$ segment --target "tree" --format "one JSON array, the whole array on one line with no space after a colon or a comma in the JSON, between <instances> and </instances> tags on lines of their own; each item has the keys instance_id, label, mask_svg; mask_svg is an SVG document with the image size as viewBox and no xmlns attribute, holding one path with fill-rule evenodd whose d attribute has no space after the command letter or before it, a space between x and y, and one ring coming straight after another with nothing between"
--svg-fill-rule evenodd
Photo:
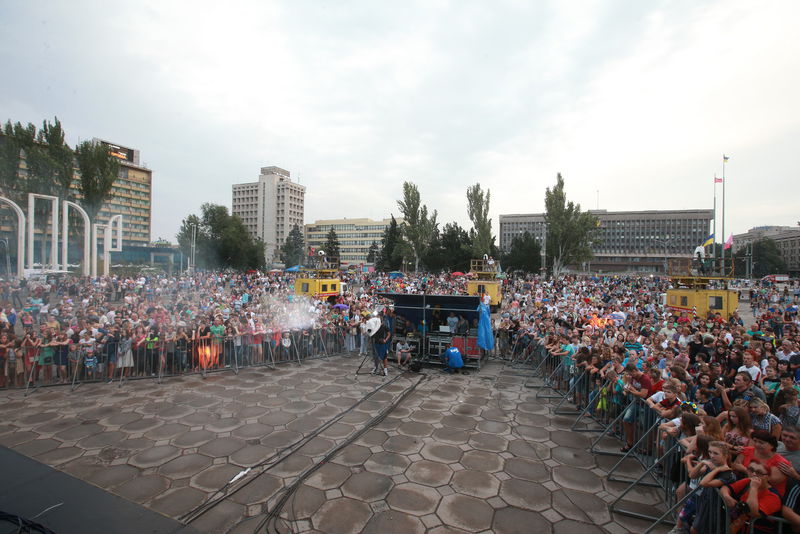
<instances>
[{"instance_id":1,"label":"tree","mask_svg":"<svg viewBox=\"0 0 800 534\"><path fill-rule=\"evenodd\" d=\"M438 228L436 220L438 215L436 209L429 215L427 206L421 203L419 190L416 185L410 182L403 182L403 200L398 201L398 206L403 215L404 221L401 228L402 234L409 245L414 259L414 268L415 272L419 270L419 263L421 258L430 246L431 240L435 235Z\"/></svg>"},{"instance_id":2,"label":"tree","mask_svg":"<svg viewBox=\"0 0 800 534\"><path fill-rule=\"evenodd\" d=\"M326 237L326 241L323 249L327 257L339 259L340 257L340 244L337 235L335 231L332 226Z\"/></svg>"},{"instance_id":3,"label":"tree","mask_svg":"<svg viewBox=\"0 0 800 534\"><path fill-rule=\"evenodd\" d=\"M546 261L554 277L558 277L568 264L575 264L592 259L592 245L597 231L598 223L597 218L586 212L581 212L580 205L567 200L564 190L564 180L559 172L557 178L557 184L551 189L547 188L545 195L546 251Z\"/></svg>"},{"instance_id":4,"label":"tree","mask_svg":"<svg viewBox=\"0 0 800 534\"><path fill-rule=\"evenodd\" d=\"M368 251L366 259L366 263L375 263L380 250L377 242L373 240Z\"/></svg>"},{"instance_id":5,"label":"tree","mask_svg":"<svg viewBox=\"0 0 800 534\"><path fill-rule=\"evenodd\" d=\"M786 264L774 240L765 237L753 242L751 246L741 247L734 256L736 276L746 276L748 255L752 253L752 277L759 278L771 274L780 274L786 272Z\"/></svg>"},{"instance_id":6,"label":"tree","mask_svg":"<svg viewBox=\"0 0 800 534\"><path fill-rule=\"evenodd\" d=\"M304 258L305 247L303 235L297 224L295 224L286 239L282 247L281 254L282 260L287 267L289 267L300 264Z\"/></svg>"},{"instance_id":7,"label":"tree","mask_svg":"<svg viewBox=\"0 0 800 534\"><path fill-rule=\"evenodd\" d=\"M95 221L97 215L101 210L104 203L111 197L111 190L119 172L119 163L117 159L109 154L107 147L100 143L93 143L89 141L85 141L76 146L75 153L80 174L80 188L81 198L80 203L86 211L91 221Z\"/></svg>"},{"instance_id":8,"label":"tree","mask_svg":"<svg viewBox=\"0 0 800 534\"><path fill-rule=\"evenodd\" d=\"M491 250L493 241L492 230L492 222L489 216L490 198L490 192L488 188L484 194L479 182L467 189L468 211L469 217L472 222L474 233L472 237L472 249L474 257L479 258L486 254L492 254Z\"/></svg>"},{"instance_id":9,"label":"tree","mask_svg":"<svg viewBox=\"0 0 800 534\"><path fill-rule=\"evenodd\" d=\"M446 224L436 236L424 260L425 264L430 270L465 271L469 269L470 260L473 256L472 247L472 241L468 232L454 222Z\"/></svg>"},{"instance_id":10,"label":"tree","mask_svg":"<svg viewBox=\"0 0 800 534\"><path fill-rule=\"evenodd\" d=\"M401 247L402 237L401 231L394 216L392 214L390 224L384 231L379 252L376 257L376 269L380 271L388 271L397 270L400 266L402 259Z\"/></svg>"},{"instance_id":11,"label":"tree","mask_svg":"<svg viewBox=\"0 0 800 534\"><path fill-rule=\"evenodd\" d=\"M512 241L509 252L503 256L502 265L507 270L519 270L531 273L538 273L541 266L541 247L538 241L529 232L525 231L522 235L515 236Z\"/></svg>"},{"instance_id":12,"label":"tree","mask_svg":"<svg viewBox=\"0 0 800 534\"><path fill-rule=\"evenodd\" d=\"M223 206L206 203L201 206L201 215L189 215L183 221L176 240L187 257L191 252L191 242L192 230L196 225L195 254L198 268L215 269L221 268L248 269L260 269L264 267L264 246L263 242L250 236L240 218L229 214L227 208Z\"/></svg>"}]
</instances>

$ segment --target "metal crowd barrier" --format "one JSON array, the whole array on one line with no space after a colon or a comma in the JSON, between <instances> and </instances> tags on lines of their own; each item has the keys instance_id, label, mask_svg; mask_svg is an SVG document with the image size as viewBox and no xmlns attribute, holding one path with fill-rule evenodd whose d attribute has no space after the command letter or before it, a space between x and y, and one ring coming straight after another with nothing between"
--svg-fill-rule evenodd
<instances>
[{"instance_id":1,"label":"metal crowd barrier","mask_svg":"<svg viewBox=\"0 0 800 534\"><path fill-rule=\"evenodd\" d=\"M562 415L577 415L571 430L598 433L589 450L596 454L619 456L618 460L608 473L608 480L627 485L609 506L611 512L653 522L643 534L648 534L660 526L675 524L680 512L690 499L699 499L701 492L709 492L702 497L709 500L709 512L697 533L702 534L711 533L732 534L731 525L732 511L725 504L718 489L701 487L691 488L687 472L682 461L685 451L676 437L659 435L659 426L664 420L641 399L625 395L617 385L618 379L602 379L584 369L571 374L567 385L557 383L564 366L563 361L555 361L551 355L537 355L530 377L541 379L542 383L532 387L541 389L550 388L560 400L555 404L554 413ZM650 510L640 504L625 499L632 492L642 486L657 488L662 497L660 504L655 502ZM633 446L626 452L610 451L601 447L604 438L613 437L626 442L624 427L626 420L632 423ZM774 534L788 534L793 531L789 522L777 515L768 518ZM763 531L752 520L738 531L742 534L757 534ZM627 476L623 473L629 468L631 459L643 470L635 476ZM677 489L683 485L686 489L680 498ZM568 402L576 406L576 410L566 409Z\"/></svg>"},{"instance_id":2,"label":"metal crowd barrier","mask_svg":"<svg viewBox=\"0 0 800 534\"><path fill-rule=\"evenodd\" d=\"M120 340L110 343L101 343L93 348L72 344L62 350L52 347L34 347L18 349L4 366L0 363L0 373L7 372L7 388L24 389L26 396L40 387L69 384L72 389L89 382L116 382L121 384L128 380L155 378L160 382L167 377L230 370L236 373L244 367L274 366L293 362L299 365L306 361L359 350L359 336L355 336L352 351L346 350L348 343L343 329L316 328L307 330L295 330L258 334L243 334L218 338L204 338L185 341L146 338L137 343Z\"/></svg>"}]
</instances>

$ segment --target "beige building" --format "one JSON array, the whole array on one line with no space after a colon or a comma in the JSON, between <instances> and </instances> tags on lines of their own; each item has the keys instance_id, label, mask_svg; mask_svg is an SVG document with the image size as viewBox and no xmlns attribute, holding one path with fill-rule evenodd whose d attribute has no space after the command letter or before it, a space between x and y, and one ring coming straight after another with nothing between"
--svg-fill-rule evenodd
<instances>
[{"instance_id":1,"label":"beige building","mask_svg":"<svg viewBox=\"0 0 800 534\"><path fill-rule=\"evenodd\" d=\"M794 276L800 275L800 228L789 226L761 226L752 228L745 233L733 235L733 249L736 252L763 238L767 238L774 241L787 267L787 274ZM773 273L776 274L785 274L783 273Z\"/></svg>"},{"instance_id":2,"label":"beige building","mask_svg":"<svg viewBox=\"0 0 800 534\"><path fill-rule=\"evenodd\" d=\"M240 217L251 235L263 240L265 244L265 256L267 265L280 260L280 249L294 225L303 230L305 187L291 181L289 171L273 166L262 168L257 182L234 184L232 188L232 214Z\"/></svg>"},{"instance_id":3,"label":"beige building","mask_svg":"<svg viewBox=\"0 0 800 534\"><path fill-rule=\"evenodd\" d=\"M374 242L380 246L384 231L391 224L391 219L375 220L363 218L318 220L305 226L305 240L307 247L322 248L327 240L327 236L331 229L335 230L340 246L340 261L343 266L366 264L370 246ZM402 219L396 219L398 225L402 224Z\"/></svg>"},{"instance_id":4,"label":"beige building","mask_svg":"<svg viewBox=\"0 0 800 534\"><path fill-rule=\"evenodd\" d=\"M589 210L599 221L597 243L593 250L595 257L584 266L572 266L602 272L613 272L618 271L663 273L667 260L675 258L690 258L695 247L703 243L710 233L710 225L713 215L713 210L678 210L622 211ZM508 251L514 238L528 232L542 244L546 234L545 214L511 214L500 215L499 230L499 242L501 250Z\"/></svg>"}]
</instances>

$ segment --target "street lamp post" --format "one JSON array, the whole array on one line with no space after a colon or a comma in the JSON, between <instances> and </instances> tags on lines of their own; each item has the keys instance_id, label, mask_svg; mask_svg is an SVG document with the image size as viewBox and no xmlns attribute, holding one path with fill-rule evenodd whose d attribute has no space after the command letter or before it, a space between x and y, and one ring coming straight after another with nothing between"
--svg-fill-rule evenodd
<instances>
[{"instance_id":1,"label":"street lamp post","mask_svg":"<svg viewBox=\"0 0 800 534\"><path fill-rule=\"evenodd\" d=\"M194 274L196 266L196 241L198 226L197 224L192 224L191 241L190 251L189 258L191 264L189 268L190 274Z\"/></svg>"},{"instance_id":2,"label":"street lamp post","mask_svg":"<svg viewBox=\"0 0 800 534\"><path fill-rule=\"evenodd\" d=\"M664 274L667 275L668 267L668 255L667 248L669 244L672 244L673 240L668 238L664 239L660 239L656 238L654 241L662 245L664 250Z\"/></svg>"}]
</instances>

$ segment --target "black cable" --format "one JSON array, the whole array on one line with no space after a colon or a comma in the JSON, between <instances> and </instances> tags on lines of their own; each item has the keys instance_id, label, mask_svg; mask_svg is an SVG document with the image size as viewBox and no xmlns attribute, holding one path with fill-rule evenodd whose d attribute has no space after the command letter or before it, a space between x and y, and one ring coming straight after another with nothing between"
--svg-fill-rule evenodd
<instances>
[{"instance_id":1,"label":"black cable","mask_svg":"<svg viewBox=\"0 0 800 534\"><path fill-rule=\"evenodd\" d=\"M178 518L182 522L188 524L194 521L225 499L243 489L268 470L278 465L285 460L293 453L301 448L328 428L342 419L342 418L385 387L391 384L403 375L399 374L388 381L384 381L346 410L340 413L313 432L273 453L270 457L249 468L248 478L243 477L235 482L229 482L216 491L203 503ZM231 492L226 491L233 485L241 481L246 480ZM282 458L281 456L288 451L291 451ZM255 470L261 470L256 474L252 474Z\"/></svg>"},{"instance_id":2,"label":"black cable","mask_svg":"<svg viewBox=\"0 0 800 534\"><path fill-rule=\"evenodd\" d=\"M0 511L0 522L12 523L15 528L7 532L10 534L14 532L18 534L26 533L24 534L56 534L55 532L40 524L22 517L18 515Z\"/></svg>"},{"instance_id":3,"label":"black cable","mask_svg":"<svg viewBox=\"0 0 800 534\"><path fill-rule=\"evenodd\" d=\"M323 457L323 459L298 477L292 485L284 489L283 494L273 507L258 524L253 532L257 533L266 526L266 532L279 532L277 528L272 525L278 517L286 503L294 494L303 482L315 472L338 454L343 449L353 443L366 432L381 422L421 384L423 380L429 379L427 375L422 374L417 381L410 386L395 400L369 421L365 426L349 437Z\"/></svg>"}]
</instances>

